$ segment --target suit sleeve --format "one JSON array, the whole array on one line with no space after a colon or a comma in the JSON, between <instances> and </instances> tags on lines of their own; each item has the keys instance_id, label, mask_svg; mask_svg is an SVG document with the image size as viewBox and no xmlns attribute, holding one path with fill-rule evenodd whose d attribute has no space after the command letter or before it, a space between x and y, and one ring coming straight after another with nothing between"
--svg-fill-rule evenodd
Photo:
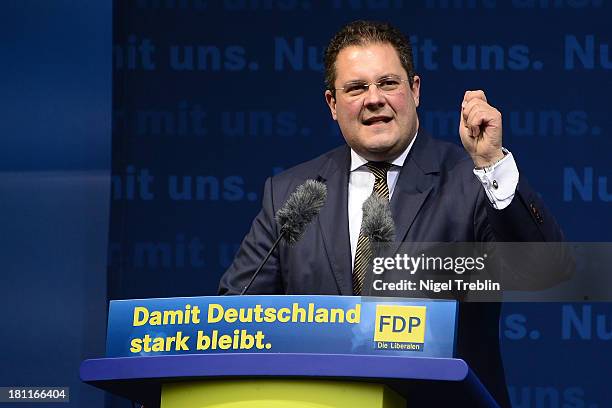
<instances>
[{"instance_id":1,"label":"suit sleeve","mask_svg":"<svg viewBox=\"0 0 612 408\"><path fill-rule=\"evenodd\" d=\"M231 265L221 278L218 293L222 295L233 295L240 294L253 275L278 236L277 224L274 218L273 179L268 177L265 184L261 210L254 220L249 232L245 237ZM278 294L283 293L279 259L277 248L271 255L246 294Z\"/></svg>"},{"instance_id":2,"label":"suit sleeve","mask_svg":"<svg viewBox=\"0 0 612 408\"><path fill-rule=\"evenodd\" d=\"M520 177L515 195L509 206L501 210L496 209L490 205L485 205L488 220L495 235L496 241L505 242L559 242L564 241L564 236L557 222L547 209L541 198L529 185L523 176Z\"/></svg>"},{"instance_id":3,"label":"suit sleeve","mask_svg":"<svg viewBox=\"0 0 612 408\"><path fill-rule=\"evenodd\" d=\"M502 280L502 288L507 289L528 291L545 289L570 278L574 269L574 260L568 247L564 242L564 236L558 224L539 196L529 185L522 175L512 202L506 208L499 210L492 206L483 191L480 195L475 214L475 231L478 242L496 242L489 248L495 252L501 262L498 270L492 272L493 276Z\"/></svg>"}]
</instances>

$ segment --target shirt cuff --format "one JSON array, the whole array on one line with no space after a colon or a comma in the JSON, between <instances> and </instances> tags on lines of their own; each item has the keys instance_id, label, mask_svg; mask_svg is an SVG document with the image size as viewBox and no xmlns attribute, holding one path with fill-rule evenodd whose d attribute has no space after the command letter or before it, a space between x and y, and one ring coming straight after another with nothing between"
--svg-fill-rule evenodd
<instances>
[{"instance_id":1,"label":"shirt cuff","mask_svg":"<svg viewBox=\"0 0 612 408\"><path fill-rule=\"evenodd\" d=\"M503 148L504 158L499 161L492 166L482 169L474 169L473 171L482 184L492 206L499 210L506 208L511 202L515 194L519 179L519 172L515 161L512 154L507 149Z\"/></svg>"}]
</instances>

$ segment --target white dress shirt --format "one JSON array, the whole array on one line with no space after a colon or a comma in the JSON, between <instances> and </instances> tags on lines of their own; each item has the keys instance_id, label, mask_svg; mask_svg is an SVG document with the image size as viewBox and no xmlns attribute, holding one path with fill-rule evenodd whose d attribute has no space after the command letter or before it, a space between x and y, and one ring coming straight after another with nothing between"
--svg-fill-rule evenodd
<instances>
[{"instance_id":1,"label":"white dress shirt","mask_svg":"<svg viewBox=\"0 0 612 408\"><path fill-rule=\"evenodd\" d=\"M363 202L372 194L375 178L366 165L368 161L351 149L351 159L348 192L348 206L349 228L352 261L351 265L353 269L355 255L361 224ZM517 166L511 153L504 148L505 157L491 167L480 170L474 169L474 173L482 184L493 207L500 210L506 208L512 201L518 184L519 174ZM400 171L416 139L416 134L412 141L401 155L391 162L392 165L387 174L387 181L390 199L394 191Z\"/></svg>"}]
</instances>

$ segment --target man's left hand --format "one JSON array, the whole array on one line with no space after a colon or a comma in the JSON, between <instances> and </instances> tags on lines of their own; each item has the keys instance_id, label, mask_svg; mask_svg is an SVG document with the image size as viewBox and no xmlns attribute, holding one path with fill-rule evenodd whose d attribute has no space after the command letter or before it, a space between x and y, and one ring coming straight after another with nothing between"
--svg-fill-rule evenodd
<instances>
[{"instance_id":1,"label":"man's left hand","mask_svg":"<svg viewBox=\"0 0 612 408\"><path fill-rule=\"evenodd\" d=\"M461 107L461 111L459 127L459 132L463 146L470 155L474 163L477 168L482 168L490 166L501 160L504 156L502 149L502 122L501 113L495 108L488 104L485 94L481 89L474 91L466 91Z\"/></svg>"}]
</instances>

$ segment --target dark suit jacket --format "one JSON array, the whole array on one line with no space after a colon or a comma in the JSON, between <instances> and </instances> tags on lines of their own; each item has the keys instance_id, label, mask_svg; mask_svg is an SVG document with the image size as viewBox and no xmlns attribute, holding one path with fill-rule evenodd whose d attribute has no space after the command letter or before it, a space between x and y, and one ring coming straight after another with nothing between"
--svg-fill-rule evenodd
<instances>
[{"instance_id":1,"label":"dark suit jacket","mask_svg":"<svg viewBox=\"0 0 612 408\"><path fill-rule=\"evenodd\" d=\"M400 172L390 204L395 224L397 240L416 242L549 241L562 241L562 234L555 221L547 212L538 196L527 184L522 173L515 197L509 207L498 211L490 205L480 182L473 173L473 163L462 148L453 144L435 140L421 130ZM219 294L238 294L248 281L278 235L279 229L273 216L294 190L307 179L317 179L327 184L328 194L326 203L315 220L309 225L300 241L292 247L282 244L269 260L249 290L249 294L311 294L352 295L351 260L347 207L350 149L346 145L335 149L315 159L292 168L267 180L265 185L262 209L255 219L232 264L221 279ZM505 406L508 402L499 347L499 304L465 303L460 305L457 344L457 356L465 359L500 403Z\"/></svg>"}]
</instances>

